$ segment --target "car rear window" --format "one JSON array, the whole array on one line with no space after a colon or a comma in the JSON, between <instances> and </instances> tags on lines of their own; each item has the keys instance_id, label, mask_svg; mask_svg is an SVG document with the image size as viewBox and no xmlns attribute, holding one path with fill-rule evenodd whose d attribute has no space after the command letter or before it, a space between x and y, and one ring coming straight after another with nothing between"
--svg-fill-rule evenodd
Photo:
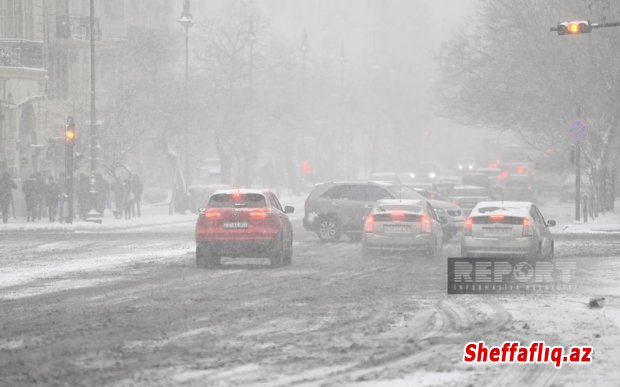
<instances>
[{"instance_id":1,"label":"car rear window","mask_svg":"<svg viewBox=\"0 0 620 387\"><path fill-rule=\"evenodd\" d=\"M392 204L388 205L383 205L377 206L376 210L379 212L411 212L418 213L422 212L422 208L419 206L401 205L395 204Z\"/></svg>"},{"instance_id":2,"label":"car rear window","mask_svg":"<svg viewBox=\"0 0 620 387\"><path fill-rule=\"evenodd\" d=\"M253 193L240 194L234 193L228 193L224 194L216 194L211 196L207 208L262 208L266 207L265 197L261 194Z\"/></svg>"},{"instance_id":3,"label":"car rear window","mask_svg":"<svg viewBox=\"0 0 620 387\"><path fill-rule=\"evenodd\" d=\"M399 185L390 187L390 188L396 196L396 197L400 199L423 200L427 200L424 196L417 192L413 189L407 186Z\"/></svg>"}]
</instances>

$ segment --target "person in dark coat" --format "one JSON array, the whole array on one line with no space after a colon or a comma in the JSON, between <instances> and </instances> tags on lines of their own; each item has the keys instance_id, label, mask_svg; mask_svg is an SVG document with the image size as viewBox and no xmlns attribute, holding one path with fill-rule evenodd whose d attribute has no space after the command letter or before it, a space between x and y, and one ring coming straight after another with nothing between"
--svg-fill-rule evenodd
<instances>
[{"instance_id":1,"label":"person in dark coat","mask_svg":"<svg viewBox=\"0 0 620 387\"><path fill-rule=\"evenodd\" d=\"M52 176L49 176L47 185L46 186L45 199L48 210L49 221L52 223L56 221L56 215L58 207L60 194L61 192L60 187L54 180Z\"/></svg>"},{"instance_id":2,"label":"person in dark coat","mask_svg":"<svg viewBox=\"0 0 620 387\"><path fill-rule=\"evenodd\" d=\"M137 174L132 174L131 189L134 195L133 201L134 200L135 213L139 218L141 215L141 199L143 192L143 185L141 180Z\"/></svg>"},{"instance_id":3,"label":"person in dark coat","mask_svg":"<svg viewBox=\"0 0 620 387\"><path fill-rule=\"evenodd\" d=\"M46 206L46 185L44 177L41 173L36 173L35 194L35 213L37 220L41 220L43 215L44 209Z\"/></svg>"},{"instance_id":4,"label":"person in dark coat","mask_svg":"<svg viewBox=\"0 0 620 387\"><path fill-rule=\"evenodd\" d=\"M33 221L34 222L36 218L36 210L38 197L37 194L37 185L36 174L32 173L29 178L24 181L22 185L22 190L25 196L26 208L27 222Z\"/></svg>"},{"instance_id":5,"label":"person in dark coat","mask_svg":"<svg viewBox=\"0 0 620 387\"><path fill-rule=\"evenodd\" d=\"M8 223L9 211L10 205L12 201L12 191L18 187L15 183L11 178L9 172L4 172L0 181L0 210L2 213L2 217L3 223Z\"/></svg>"}]
</instances>

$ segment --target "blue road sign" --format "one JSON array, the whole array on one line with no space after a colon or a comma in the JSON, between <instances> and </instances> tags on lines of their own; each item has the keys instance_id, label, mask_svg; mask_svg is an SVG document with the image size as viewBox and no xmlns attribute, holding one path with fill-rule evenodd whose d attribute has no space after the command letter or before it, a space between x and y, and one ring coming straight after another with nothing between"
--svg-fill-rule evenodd
<instances>
[{"instance_id":1,"label":"blue road sign","mask_svg":"<svg viewBox=\"0 0 620 387\"><path fill-rule=\"evenodd\" d=\"M575 141L580 141L587 137L589 133L589 129L587 125L581 121L577 120L569 127L568 132Z\"/></svg>"}]
</instances>

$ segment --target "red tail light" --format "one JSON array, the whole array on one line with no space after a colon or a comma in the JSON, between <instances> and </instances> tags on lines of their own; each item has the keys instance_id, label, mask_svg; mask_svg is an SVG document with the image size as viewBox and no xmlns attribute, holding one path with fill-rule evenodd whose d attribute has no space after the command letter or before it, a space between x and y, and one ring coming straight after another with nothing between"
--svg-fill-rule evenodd
<instances>
[{"instance_id":1,"label":"red tail light","mask_svg":"<svg viewBox=\"0 0 620 387\"><path fill-rule=\"evenodd\" d=\"M374 231L374 222L375 220L373 215L368 215L365 221L364 227L364 231L368 233L373 233Z\"/></svg>"},{"instance_id":2,"label":"red tail light","mask_svg":"<svg viewBox=\"0 0 620 387\"><path fill-rule=\"evenodd\" d=\"M460 202L457 200L453 200L453 204L454 204L458 206L460 205Z\"/></svg>"},{"instance_id":3,"label":"red tail light","mask_svg":"<svg viewBox=\"0 0 620 387\"><path fill-rule=\"evenodd\" d=\"M421 232L424 233L430 233L431 231L431 222L429 218L425 216L421 218Z\"/></svg>"},{"instance_id":4,"label":"red tail light","mask_svg":"<svg viewBox=\"0 0 620 387\"><path fill-rule=\"evenodd\" d=\"M390 218L393 220L397 220L401 221L405 219L405 213L403 212L393 212L390 214Z\"/></svg>"},{"instance_id":5,"label":"red tail light","mask_svg":"<svg viewBox=\"0 0 620 387\"><path fill-rule=\"evenodd\" d=\"M249 214L250 218L254 220L260 220L265 219L268 217L269 213L266 211L251 211Z\"/></svg>"},{"instance_id":6,"label":"red tail light","mask_svg":"<svg viewBox=\"0 0 620 387\"><path fill-rule=\"evenodd\" d=\"M465 221L464 226L464 230L463 235L466 236L472 236L473 223L473 219L471 218L467 218Z\"/></svg>"},{"instance_id":7,"label":"red tail light","mask_svg":"<svg viewBox=\"0 0 620 387\"><path fill-rule=\"evenodd\" d=\"M219 219L222 217L222 213L218 211L213 211L205 210L203 213L203 217L210 220L214 220Z\"/></svg>"},{"instance_id":8,"label":"red tail light","mask_svg":"<svg viewBox=\"0 0 620 387\"><path fill-rule=\"evenodd\" d=\"M526 237L530 237L533 236L533 230L530 222L529 219L525 218L523 220L523 229L522 236Z\"/></svg>"}]
</instances>

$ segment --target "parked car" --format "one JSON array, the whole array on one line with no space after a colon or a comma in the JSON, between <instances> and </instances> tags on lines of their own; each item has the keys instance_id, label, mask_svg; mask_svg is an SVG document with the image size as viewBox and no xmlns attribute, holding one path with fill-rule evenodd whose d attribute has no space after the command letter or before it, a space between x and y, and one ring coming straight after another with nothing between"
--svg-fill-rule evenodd
<instances>
[{"instance_id":1,"label":"parked car","mask_svg":"<svg viewBox=\"0 0 620 387\"><path fill-rule=\"evenodd\" d=\"M362 253L363 257L369 257L379 252L388 251L394 251L408 253L414 251L422 251L429 257L437 257L441 255L443 243L443 233L439 218L429 203L424 200L383 199L377 202L365 220L362 241Z\"/></svg>"},{"instance_id":2,"label":"parked car","mask_svg":"<svg viewBox=\"0 0 620 387\"><path fill-rule=\"evenodd\" d=\"M338 241L343 233L353 240L360 240L365 217L379 199L401 199L426 200L422 196L407 186L384 182L331 182L317 185L307 198L305 204L305 215L303 221L304 228L317 233L318 237L323 241Z\"/></svg>"},{"instance_id":3,"label":"parked car","mask_svg":"<svg viewBox=\"0 0 620 387\"><path fill-rule=\"evenodd\" d=\"M479 186L462 185L460 186L455 186L450 192L449 196L452 200L454 204L458 205L467 216L471 211L479 202L492 200L491 194L487 188Z\"/></svg>"},{"instance_id":4,"label":"parked car","mask_svg":"<svg viewBox=\"0 0 620 387\"><path fill-rule=\"evenodd\" d=\"M554 220L545 221L543 216L535 205L531 202L503 201L499 202L485 201L477 204L465 222L461 244L461 254L466 257L503 256L517 256L538 259L552 259L554 254L554 244L553 237L547 228L556 225Z\"/></svg>"},{"instance_id":5,"label":"parked car","mask_svg":"<svg viewBox=\"0 0 620 387\"><path fill-rule=\"evenodd\" d=\"M287 265L291 263L293 254L293 230L287 214L294 212L294 208L289 206L283 208L274 193L268 190L257 190L243 189L241 190L226 190L216 191L210 198L205 208L201 209L196 225L196 263L198 267L211 267L220 264L221 257L268 257L272 266L283 264Z\"/></svg>"}]
</instances>

